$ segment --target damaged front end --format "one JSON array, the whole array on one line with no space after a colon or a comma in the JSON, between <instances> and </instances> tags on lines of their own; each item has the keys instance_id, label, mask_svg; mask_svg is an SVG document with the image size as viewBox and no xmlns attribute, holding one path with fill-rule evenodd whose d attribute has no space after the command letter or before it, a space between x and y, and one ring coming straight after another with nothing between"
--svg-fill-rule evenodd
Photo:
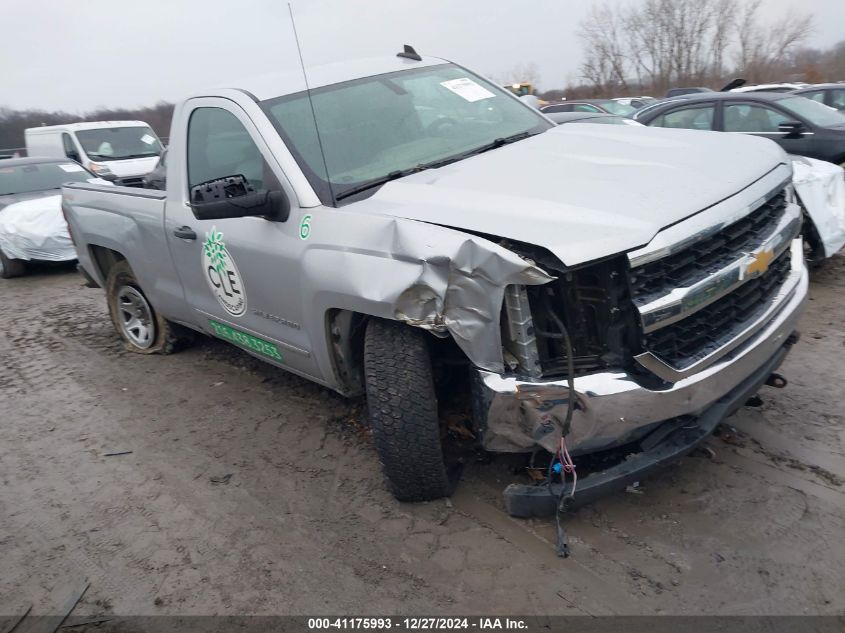
<instances>
[{"instance_id":1,"label":"damaged front end","mask_svg":"<svg viewBox=\"0 0 845 633\"><path fill-rule=\"evenodd\" d=\"M797 337L795 327L807 292L808 280L799 233L801 209L791 201L789 189L782 185L749 207L750 213L698 229L691 238L656 240L653 246L621 256L569 269L548 259L551 254L536 251L524 253L540 262L558 277L544 285L508 287L504 297L502 328L508 366L504 374L477 369L472 377L474 413L484 449L496 452L527 452L542 448L555 456L563 439L573 455L623 448L626 459L579 484L579 502L585 502L610 487L617 487L694 448L722 420L758 390L774 372ZM510 512L520 516L546 513L557 507L546 487L511 485L505 495Z\"/></svg>"}]
</instances>

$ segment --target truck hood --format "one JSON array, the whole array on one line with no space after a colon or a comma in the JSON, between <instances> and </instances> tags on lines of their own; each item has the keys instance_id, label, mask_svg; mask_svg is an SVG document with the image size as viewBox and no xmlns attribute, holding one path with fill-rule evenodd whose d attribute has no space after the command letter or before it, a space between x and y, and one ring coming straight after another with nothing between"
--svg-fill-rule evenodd
<instances>
[{"instance_id":1,"label":"truck hood","mask_svg":"<svg viewBox=\"0 0 845 633\"><path fill-rule=\"evenodd\" d=\"M788 160L782 149L772 141L748 135L731 135L715 132L572 123L533 137L441 168L420 172L384 185L375 195L354 205L356 210L393 216L512 239L547 248L568 266L641 247L649 242L661 228L677 223L739 192Z\"/></svg>"}]
</instances>

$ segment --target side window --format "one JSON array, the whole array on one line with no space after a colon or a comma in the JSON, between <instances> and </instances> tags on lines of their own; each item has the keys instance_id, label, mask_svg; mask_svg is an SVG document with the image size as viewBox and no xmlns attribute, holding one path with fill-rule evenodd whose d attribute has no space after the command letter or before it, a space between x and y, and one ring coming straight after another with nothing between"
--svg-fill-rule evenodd
<instances>
[{"instance_id":1,"label":"side window","mask_svg":"<svg viewBox=\"0 0 845 633\"><path fill-rule=\"evenodd\" d=\"M779 124L788 121L787 117L768 107L748 104L731 104L724 107L724 131L729 132L758 133L778 133Z\"/></svg>"},{"instance_id":2,"label":"side window","mask_svg":"<svg viewBox=\"0 0 845 633\"><path fill-rule=\"evenodd\" d=\"M71 137L68 133L62 133L63 151L64 149L65 156L73 160L78 161L80 160L79 154L75 146Z\"/></svg>"},{"instance_id":3,"label":"side window","mask_svg":"<svg viewBox=\"0 0 845 633\"><path fill-rule=\"evenodd\" d=\"M832 93L831 106L840 110L845 110L845 89L835 89L831 91Z\"/></svg>"},{"instance_id":4,"label":"side window","mask_svg":"<svg viewBox=\"0 0 845 633\"><path fill-rule=\"evenodd\" d=\"M824 103L824 91L813 91L811 92L806 92L800 93L800 96L816 101L820 103Z\"/></svg>"},{"instance_id":5,"label":"side window","mask_svg":"<svg viewBox=\"0 0 845 633\"><path fill-rule=\"evenodd\" d=\"M601 110L593 105L587 104L578 104L574 106L573 110L579 112L599 113Z\"/></svg>"},{"instance_id":6,"label":"side window","mask_svg":"<svg viewBox=\"0 0 845 633\"><path fill-rule=\"evenodd\" d=\"M560 105L554 105L552 106L548 106L542 109L542 113L551 113L562 112L567 111L566 106Z\"/></svg>"},{"instance_id":7,"label":"side window","mask_svg":"<svg viewBox=\"0 0 845 633\"><path fill-rule=\"evenodd\" d=\"M193 111L189 120L187 151L189 188L205 182L233 175L243 175L255 189L282 189L278 183L249 133L234 114L221 108L211 107L202 107Z\"/></svg>"},{"instance_id":8,"label":"side window","mask_svg":"<svg viewBox=\"0 0 845 633\"><path fill-rule=\"evenodd\" d=\"M682 129L709 130L713 130L714 106L711 104L706 106L677 109L660 116L655 119L650 125L660 127Z\"/></svg>"}]
</instances>

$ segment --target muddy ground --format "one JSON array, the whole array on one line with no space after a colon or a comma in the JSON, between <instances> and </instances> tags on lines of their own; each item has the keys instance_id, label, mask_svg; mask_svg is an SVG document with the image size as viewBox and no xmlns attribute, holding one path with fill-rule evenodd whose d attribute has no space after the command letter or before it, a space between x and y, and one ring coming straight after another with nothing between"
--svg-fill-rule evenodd
<instances>
[{"instance_id":1,"label":"muddy ground","mask_svg":"<svg viewBox=\"0 0 845 633\"><path fill-rule=\"evenodd\" d=\"M839 256L816 276L801 327L803 337L781 370L791 381L786 389L763 388L763 407L743 410L729 420L727 432L665 472L641 483L640 494L620 493L578 511L566 521L574 556L564 561L554 556L552 520L512 520L503 511L500 492L506 482L520 479L503 460L469 464L453 499L416 505L399 504L385 491L370 439L360 425L360 404L263 364L221 342L204 340L178 355L145 357L124 352L108 320L102 291L84 288L72 269L48 270L0 284L0 425L0 613L14 613L31 604L35 613L56 613L80 584L91 583L75 614L701 614L845 614L845 420L841 403L845 370L845 257Z\"/></svg>"}]
</instances>

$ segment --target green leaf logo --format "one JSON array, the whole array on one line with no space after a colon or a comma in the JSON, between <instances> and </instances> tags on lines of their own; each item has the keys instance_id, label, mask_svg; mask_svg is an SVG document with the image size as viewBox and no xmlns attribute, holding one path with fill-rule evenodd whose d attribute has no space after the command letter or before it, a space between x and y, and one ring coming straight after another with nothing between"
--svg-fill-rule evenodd
<instances>
[{"instance_id":1,"label":"green leaf logo","mask_svg":"<svg viewBox=\"0 0 845 633\"><path fill-rule=\"evenodd\" d=\"M204 253L209 260L211 264L218 272L222 274L226 267L226 261L227 255L222 232L217 231L216 227L212 227L211 232L206 234L206 239L203 245Z\"/></svg>"}]
</instances>

